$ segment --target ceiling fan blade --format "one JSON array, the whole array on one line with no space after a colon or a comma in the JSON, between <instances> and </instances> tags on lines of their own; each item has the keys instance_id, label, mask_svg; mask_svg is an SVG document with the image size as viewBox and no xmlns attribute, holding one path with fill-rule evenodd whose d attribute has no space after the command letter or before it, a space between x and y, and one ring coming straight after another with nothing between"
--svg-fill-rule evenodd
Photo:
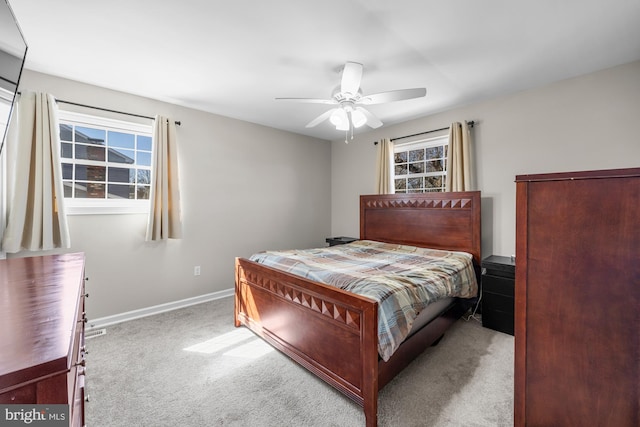
<instances>
[{"instance_id":1,"label":"ceiling fan blade","mask_svg":"<svg viewBox=\"0 0 640 427\"><path fill-rule=\"evenodd\" d=\"M311 128L330 118L331 114L336 110L339 108L332 108L314 119L306 125L306 128Z\"/></svg>"},{"instance_id":2,"label":"ceiling fan blade","mask_svg":"<svg viewBox=\"0 0 640 427\"><path fill-rule=\"evenodd\" d=\"M426 95L426 88L413 88L411 89L404 89L385 92L364 96L357 103L367 105L385 103L416 98L423 97Z\"/></svg>"},{"instance_id":3,"label":"ceiling fan blade","mask_svg":"<svg viewBox=\"0 0 640 427\"><path fill-rule=\"evenodd\" d=\"M359 63L353 62L346 62L342 74L341 85L340 90L342 93L346 93L350 94L354 97L358 92L360 87L363 69L363 65Z\"/></svg>"},{"instance_id":4,"label":"ceiling fan blade","mask_svg":"<svg viewBox=\"0 0 640 427\"><path fill-rule=\"evenodd\" d=\"M370 112L364 108L362 107L356 107L356 111L361 111L367 119L366 124L368 126L374 129L381 127L383 124L383 122Z\"/></svg>"},{"instance_id":5,"label":"ceiling fan blade","mask_svg":"<svg viewBox=\"0 0 640 427\"><path fill-rule=\"evenodd\" d=\"M290 101L304 103L308 103L333 104L337 104L337 101L333 99L327 99L305 98L275 98L276 100L281 101L281 100L286 101Z\"/></svg>"}]
</instances>

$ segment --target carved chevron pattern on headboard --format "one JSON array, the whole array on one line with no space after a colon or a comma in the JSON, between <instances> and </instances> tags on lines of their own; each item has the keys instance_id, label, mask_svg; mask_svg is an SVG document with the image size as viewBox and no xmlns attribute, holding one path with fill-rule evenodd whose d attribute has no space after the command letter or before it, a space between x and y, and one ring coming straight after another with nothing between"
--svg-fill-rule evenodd
<instances>
[{"instance_id":1,"label":"carved chevron pattern on headboard","mask_svg":"<svg viewBox=\"0 0 640 427\"><path fill-rule=\"evenodd\" d=\"M365 205L368 208L419 208L442 209L471 209L472 205L472 200L468 198L450 198L452 199L426 200L422 199L384 200L379 199L375 200L366 200Z\"/></svg>"}]
</instances>

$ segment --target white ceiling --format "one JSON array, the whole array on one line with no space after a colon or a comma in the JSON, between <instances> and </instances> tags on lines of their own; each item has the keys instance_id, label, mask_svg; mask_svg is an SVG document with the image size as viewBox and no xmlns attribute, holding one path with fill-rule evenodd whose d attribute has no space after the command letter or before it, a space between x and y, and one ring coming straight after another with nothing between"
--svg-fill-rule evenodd
<instances>
[{"instance_id":1,"label":"white ceiling","mask_svg":"<svg viewBox=\"0 0 640 427\"><path fill-rule=\"evenodd\" d=\"M339 71L347 60L365 64L361 90L366 94L413 87L427 87L427 97L368 107L387 125L640 59L640 0L553 0L521 1L497 0L329 0L315 1L289 0L118 0L100 1L78 0L9 0L29 46L26 65L29 69L333 141L343 136L326 122L309 130L304 126L331 106L319 104L297 104L273 100L277 97L329 97L340 80Z\"/></svg>"}]
</instances>

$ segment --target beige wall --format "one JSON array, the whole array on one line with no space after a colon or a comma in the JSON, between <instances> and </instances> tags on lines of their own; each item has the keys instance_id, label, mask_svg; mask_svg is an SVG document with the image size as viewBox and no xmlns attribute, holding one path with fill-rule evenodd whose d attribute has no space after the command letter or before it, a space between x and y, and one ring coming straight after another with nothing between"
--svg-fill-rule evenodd
<instances>
[{"instance_id":1,"label":"beige wall","mask_svg":"<svg viewBox=\"0 0 640 427\"><path fill-rule=\"evenodd\" d=\"M342 138L332 142L332 235L359 236L358 195L373 193L375 186L375 170L376 148L372 142L383 137L393 138L448 126L452 121L474 120L478 123L473 132L477 167L478 189L483 193L483 256L494 254L507 256L515 253L515 176L521 174L635 167L640 167L640 139L638 135L637 123L640 116L640 61L570 79L547 86L480 103L459 108L359 135L347 145Z\"/></svg>"},{"instance_id":2,"label":"beige wall","mask_svg":"<svg viewBox=\"0 0 640 427\"><path fill-rule=\"evenodd\" d=\"M86 252L89 298L87 302L89 319L94 319L232 288L234 283L234 258L266 249L312 247L323 246L330 231L330 143L262 126L33 72L25 71L21 83L21 90L47 91L60 99L145 115L162 114L183 122L178 129L182 207L184 222L184 239L158 243L145 243L146 215L76 215L68 217L73 251ZM192 272L195 265L201 266L201 276L195 277ZM18 256L34 255L21 252Z\"/></svg>"},{"instance_id":3,"label":"beige wall","mask_svg":"<svg viewBox=\"0 0 640 427\"><path fill-rule=\"evenodd\" d=\"M395 137L447 126L453 121L474 120L478 123L473 131L479 188L483 193L483 254L513 255L515 244L515 174L631 167L640 167L640 142L634 125L640 115L640 61L540 88L436 114L356 136L348 145L340 138L331 143L178 106L28 71L24 73L20 90L48 91L60 99L147 115L162 114L183 121L179 129L182 197L184 218L184 239L160 243L144 242L145 215L106 215L70 216L69 221L73 250L86 252L90 318L98 318L228 289L233 286L233 261L235 256L246 256L263 249L323 246L326 235L359 235L358 196L374 192L376 148L372 142L382 137ZM202 276L193 276L193 266L201 265Z\"/></svg>"}]
</instances>

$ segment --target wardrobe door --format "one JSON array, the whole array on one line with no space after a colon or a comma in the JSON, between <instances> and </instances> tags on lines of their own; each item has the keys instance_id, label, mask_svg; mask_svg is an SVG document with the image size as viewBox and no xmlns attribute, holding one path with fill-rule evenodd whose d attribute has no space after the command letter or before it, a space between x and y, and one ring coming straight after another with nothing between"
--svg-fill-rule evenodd
<instances>
[{"instance_id":1,"label":"wardrobe door","mask_svg":"<svg viewBox=\"0 0 640 427\"><path fill-rule=\"evenodd\" d=\"M545 426L640 426L640 177L570 176L560 173L557 179L527 177L527 181L517 179L516 331L515 425Z\"/></svg>"}]
</instances>

